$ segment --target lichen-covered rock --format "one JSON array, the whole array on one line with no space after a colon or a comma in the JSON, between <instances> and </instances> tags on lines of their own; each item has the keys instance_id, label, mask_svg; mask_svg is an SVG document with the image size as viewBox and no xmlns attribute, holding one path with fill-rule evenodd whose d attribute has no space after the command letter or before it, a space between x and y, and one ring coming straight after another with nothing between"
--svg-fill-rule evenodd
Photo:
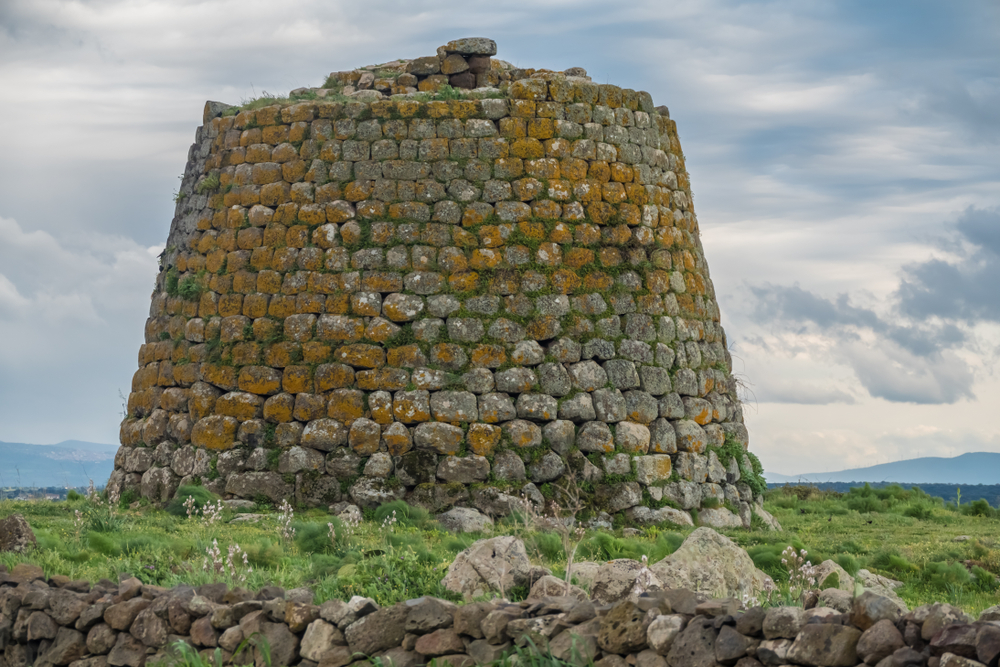
<instances>
[{"instance_id":1,"label":"lichen-covered rock","mask_svg":"<svg viewBox=\"0 0 1000 667\"><path fill-rule=\"evenodd\" d=\"M703 527L697 529L688 536L677 551L649 568L665 587L711 591L715 594L740 598L744 595L757 596L768 586L773 584L768 576L756 568L748 554L732 541L709 528Z\"/></svg>"},{"instance_id":2,"label":"lichen-covered rock","mask_svg":"<svg viewBox=\"0 0 1000 667\"><path fill-rule=\"evenodd\" d=\"M441 583L446 589L460 594L467 599L484 595L490 592L500 592L509 591L512 587L526 585L531 568L524 545L519 539L505 536L480 540L468 548L457 554Z\"/></svg>"},{"instance_id":3,"label":"lichen-covered rock","mask_svg":"<svg viewBox=\"0 0 1000 667\"><path fill-rule=\"evenodd\" d=\"M36 538L29 524L22 515L14 513L0 521L0 552L24 553L36 545Z\"/></svg>"}]
</instances>

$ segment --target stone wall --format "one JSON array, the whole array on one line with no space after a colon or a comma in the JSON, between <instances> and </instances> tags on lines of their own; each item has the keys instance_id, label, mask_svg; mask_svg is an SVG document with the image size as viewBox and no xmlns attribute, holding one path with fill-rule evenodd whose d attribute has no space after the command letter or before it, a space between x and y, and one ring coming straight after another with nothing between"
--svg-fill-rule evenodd
<instances>
[{"instance_id":1,"label":"stone wall","mask_svg":"<svg viewBox=\"0 0 1000 667\"><path fill-rule=\"evenodd\" d=\"M449 43L434 56L330 75L325 88L293 90L297 97L250 110L209 102L191 148L129 396L111 488L163 502L182 484L201 483L228 497L325 505L348 500L367 508L398 497L436 511L464 505L502 516L520 494L540 501L571 474L592 510L654 522L696 507L724 504L721 523L749 525L754 500L748 440L675 124L649 94L592 82L580 68L559 72L515 68L496 58L492 40L472 39ZM465 94L442 88L446 84L477 89Z\"/></svg>"},{"instance_id":2,"label":"stone wall","mask_svg":"<svg viewBox=\"0 0 1000 667\"><path fill-rule=\"evenodd\" d=\"M370 599L332 600L316 606L310 590L269 587L257 592L215 584L164 589L129 577L119 583L103 580L95 586L58 575L46 580L39 567L22 563L8 575L0 565L0 667L142 667L176 656L176 642L185 642L214 665L214 651L220 650L223 664L265 664L259 651L251 647L235 655L244 639L266 639L274 667L366 667L373 656L394 667L414 667L430 663L451 667L486 665L529 643L571 664L599 667L776 667L782 665L845 667L994 667L1000 655L1000 606L987 609L974 624L960 609L947 604L925 605L907 613L889 598L866 592L836 607L781 607L744 609L733 599L714 599L683 589L654 590L611 602L589 599L585 593L548 575L536 580L525 602L488 601L461 605L424 596L382 609Z\"/></svg>"}]
</instances>

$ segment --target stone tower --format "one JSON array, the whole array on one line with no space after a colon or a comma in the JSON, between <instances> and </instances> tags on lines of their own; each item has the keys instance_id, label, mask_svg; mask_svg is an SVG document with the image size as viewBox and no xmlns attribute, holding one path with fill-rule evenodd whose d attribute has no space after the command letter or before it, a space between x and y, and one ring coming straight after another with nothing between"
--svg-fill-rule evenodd
<instances>
[{"instance_id":1,"label":"stone tower","mask_svg":"<svg viewBox=\"0 0 1000 667\"><path fill-rule=\"evenodd\" d=\"M110 486L163 502L182 484L200 483L227 497L327 506L350 502L366 508L397 498L437 511L460 505L503 516L521 496L540 503L575 484L593 516L618 515L629 521L691 523L690 508L716 508L713 521L748 525L761 490L759 463L745 452L748 440L675 125L648 93L593 83L580 67L562 72L516 68L496 58L493 40L474 38L452 41L433 56L331 74L324 86L236 107L209 101L189 156L141 347Z\"/></svg>"}]
</instances>

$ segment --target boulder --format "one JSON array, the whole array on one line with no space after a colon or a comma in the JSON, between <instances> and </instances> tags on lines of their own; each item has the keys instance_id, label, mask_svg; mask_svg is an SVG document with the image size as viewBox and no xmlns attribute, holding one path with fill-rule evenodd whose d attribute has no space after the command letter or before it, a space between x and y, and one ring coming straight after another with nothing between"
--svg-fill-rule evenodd
<instances>
[{"instance_id":1,"label":"boulder","mask_svg":"<svg viewBox=\"0 0 1000 667\"><path fill-rule=\"evenodd\" d=\"M600 566L595 575L591 587L591 596L595 603L604 604L613 604L628 599L634 600L639 596L636 590L636 580L644 566L641 562L630 559L615 559ZM659 587L660 583L654 573L652 584ZM576 565L577 569L583 564Z\"/></svg>"},{"instance_id":2,"label":"boulder","mask_svg":"<svg viewBox=\"0 0 1000 667\"><path fill-rule=\"evenodd\" d=\"M708 591L715 595L741 598L745 595L753 598L774 584L769 576L756 568L748 554L731 540L707 527L700 527L690 534L677 551L649 568L664 587Z\"/></svg>"},{"instance_id":3,"label":"boulder","mask_svg":"<svg viewBox=\"0 0 1000 667\"><path fill-rule=\"evenodd\" d=\"M645 647L647 639L647 630L651 620L635 603L626 600L618 603L601 619L597 642L599 647L605 652L619 654L626 654Z\"/></svg>"},{"instance_id":4,"label":"boulder","mask_svg":"<svg viewBox=\"0 0 1000 667\"><path fill-rule=\"evenodd\" d=\"M30 526L21 514L12 514L0 522L0 552L24 553L36 545L36 538Z\"/></svg>"},{"instance_id":5,"label":"boulder","mask_svg":"<svg viewBox=\"0 0 1000 667\"><path fill-rule=\"evenodd\" d=\"M529 592L528 599L539 599L550 596L556 597L565 596L570 596L582 601L588 599L587 593L580 588L568 583L561 579L552 575L546 575L534 582Z\"/></svg>"},{"instance_id":6,"label":"boulder","mask_svg":"<svg viewBox=\"0 0 1000 667\"><path fill-rule=\"evenodd\" d=\"M714 628L714 624L711 620L700 617L691 621L687 626L674 640L666 657L668 664L672 667L716 667L714 644L718 633Z\"/></svg>"},{"instance_id":7,"label":"boulder","mask_svg":"<svg viewBox=\"0 0 1000 667\"><path fill-rule=\"evenodd\" d=\"M492 527L494 523L492 519L475 509L457 507L436 516L437 520L441 527L453 533L470 532L480 532L485 531Z\"/></svg>"},{"instance_id":8,"label":"boulder","mask_svg":"<svg viewBox=\"0 0 1000 667\"><path fill-rule=\"evenodd\" d=\"M737 529L743 527L743 523L740 517L724 507L718 507L716 508L704 508L698 511L698 517L699 525L722 529Z\"/></svg>"},{"instance_id":9,"label":"boulder","mask_svg":"<svg viewBox=\"0 0 1000 667\"><path fill-rule=\"evenodd\" d=\"M904 647L903 636L890 619L884 619L877 622L864 632L859 639L857 647L858 657L869 665L875 665L883 659L891 655L897 650Z\"/></svg>"},{"instance_id":10,"label":"boulder","mask_svg":"<svg viewBox=\"0 0 1000 667\"><path fill-rule=\"evenodd\" d=\"M814 572L817 587L822 590L829 588L834 588L851 593L853 594L855 581L840 565L833 561L828 559L816 566ZM837 574L837 585L833 586L833 580L828 578L833 574Z\"/></svg>"},{"instance_id":11,"label":"boulder","mask_svg":"<svg viewBox=\"0 0 1000 667\"><path fill-rule=\"evenodd\" d=\"M808 624L803 627L787 652L787 660L793 663L815 667L853 667L858 663L857 652L857 645L862 632L854 627L831 624Z\"/></svg>"},{"instance_id":12,"label":"boulder","mask_svg":"<svg viewBox=\"0 0 1000 667\"><path fill-rule=\"evenodd\" d=\"M441 583L449 590L462 594L466 598L478 597L494 591L504 594L516 586L528 585L531 568L523 542L515 537L503 536L480 540L458 554L453 561Z\"/></svg>"}]
</instances>

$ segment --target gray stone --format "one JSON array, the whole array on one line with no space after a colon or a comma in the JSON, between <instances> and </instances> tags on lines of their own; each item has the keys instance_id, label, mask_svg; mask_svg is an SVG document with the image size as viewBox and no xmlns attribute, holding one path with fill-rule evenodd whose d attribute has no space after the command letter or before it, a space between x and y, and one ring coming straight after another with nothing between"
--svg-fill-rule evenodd
<instances>
[{"instance_id":1,"label":"gray stone","mask_svg":"<svg viewBox=\"0 0 1000 667\"><path fill-rule=\"evenodd\" d=\"M529 465L527 471L529 476L533 482L540 483L552 481L562 476L566 470L566 466L562 458L554 452L550 451L542 456L540 459Z\"/></svg>"},{"instance_id":2,"label":"gray stone","mask_svg":"<svg viewBox=\"0 0 1000 667\"><path fill-rule=\"evenodd\" d=\"M583 344L582 351L582 359L591 359L595 358L604 360L613 359L616 355L616 351L613 343L604 339L596 338L590 340Z\"/></svg>"},{"instance_id":3,"label":"gray stone","mask_svg":"<svg viewBox=\"0 0 1000 667\"><path fill-rule=\"evenodd\" d=\"M525 420L517 419L503 424L502 428L509 437L511 442L516 449L536 447L542 445L542 432L540 427L533 423Z\"/></svg>"},{"instance_id":4,"label":"gray stone","mask_svg":"<svg viewBox=\"0 0 1000 667\"><path fill-rule=\"evenodd\" d=\"M430 408L435 419L447 422L473 422L478 421L477 397L472 393L465 391L441 391L430 394Z\"/></svg>"},{"instance_id":5,"label":"gray stone","mask_svg":"<svg viewBox=\"0 0 1000 667\"><path fill-rule=\"evenodd\" d=\"M509 393L519 393L531 391L538 383L537 378L534 371L526 368L515 367L495 373L494 377L497 391Z\"/></svg>"},{"instance_id":6,"label":"gray stone","mask_svg":"<svg viewBox=\"0 0 1000 667\"><path fill-rule=\"evenodd\" d=\"M596 415L598 420L606 423L612 423L619 422L625 419L627 414L626 409L625 399L620 390L616 389L596 389L592 394Z\"/></svg>"},{"instance_id":7,"label":"gray stone","mask_svg":"<svg viewBox=\"0 0 1000 667\"><path fill-rule=\"evenodd\" d=\"M684 511L668 507L653 509L643 506L637 506L626 510L626 516L635 524L644 526L659 525L664 523L668 523L679 526L692 526L694 525L690 514Z\"/></svg>"},{"instance_id":8,"label":"gray stone","mask_svg":"<svg viewBox=\"0 0 1000 667\"><path fill-rule=\"evenodd\" d=\"M405 487L389 484L387 479L361 478L349 489L351 499L360 507L364 509L373 509L383 504L400 499L405 495Z\"/></svg>"},{"instance_id":9,"label":"gray stone","mask_svg":"<svg viewBox=\"0 0 1000 667\"><path fill-rule=\"evenodd\" d=\"M565 367L559 363L544 363L539 366L537 371L542 390L545 394L559 397L567 395L572 390L572 382L569 374Z\"/></svg>"},{"instance_id":10,"label":"gray stone","mask_svg":"<svg viewBox=\"0 0 1000 667\"><path fill-rule=\"evenodd\" d=\"M509 395L505 393L487 393L479 397L479 414L482 421L489 423L496 423L509 421L517 417L517 411L513 401Z\"/></svg>"},{"instance_id":11,"label":"gray stone","mask_svg":"<svg viewBox=\"0 0 1000 667\"><path fill-rule=\"evenodd\" d=\"M490 326L487 332L488 337L504 343L515 343L523 340L526 334L525 328L519 324L504 318L497 318Z\"/></svg>"},{"instance_id":12,"label":"gray stone","mask_svg":"<svg viewBox=\"0 0 1000 667\"><path fill-rule=\"evenodd\" d=\"M36 545L36 538L30 526L22 514L13 513L0 522L0 552L24 553Z\"/></svg>"},{"instance_id":13,"label":"gray stone","mask_svg":"<svg viewBox=\"0 0 1000 667\"><path fill-rule=\"evenodd\" d=\"M670 422L661 417L656 419L649 425L650 437L649 451L653 453L672 454L677 452L676 439L676 435L673 427Z\"/></svg>"},{"instance_id":14,"label":"gray stone","mask_svg":"<svg viewBox=\"0 0 1000 667\"><path fill-rule=\"evenodd\" d=\"M735 529L743 527L743 523L741 518L725 507L718 507L714 508L702 508L699 512L699 525L722 529Z\"/></svg>"},{"instance_id":15,"label":"gray stone","mask_svg":"<svg viewBox=\"0 0 1000 667\"><path fill-rule=\"evenodd\" d=\"M480 320L473 318L463 318L449 317L447 321L448 335L452 341L463 343L477 342L481 340L485 334L485 328Z\"/></svg>"},{"instance_id":16,"label":"gray stone","mask_svg":"<svg viewBox=\"0 0 1000 667\"><path fill-rule=\"evenodd\" d=\"M768 609L765 616L762 628L765 639L794 639L805 623L804 610L800 607L781 606Z\"/></svg>"},{"instance_id":17,"label":"gray stone","mask_svg":"<svg viewBox=\"0 0 1000 667\"><path fill-rule=\"evenodd\" d=\"M478 395L492 392L495 386L493 374L489 369L483 368L475 368L466 373L462 377L463 384L468 391Z\"/></svg>"},{"instance_id":18,"label":"gray stone","mask_svg":"<svg viewBox=\"0 0 1000 667\"><path fill-rule=\"evenodd\" d=\"M673 420L684 418L684 408L683 403L679 395L675 393L669 393L660 398L658 404L660 417Z\"/></svg>"},{"instance_id":19,"label":"gray stone","mask_svg":"<svg viewBox=\"0 0 1000 667\"><path fill-rule=\"evenodd\" d=\"M615 434L615 443L618 449L631 453L644 453L648 450L650 439L650 433L648 428L644 425L631 422L622 421L617 424Z\"/></svg>"},{"instance_id":20,"label":"gray stone","mask_svg":"<svg viewBox=\"0 0 1000 667\"><path fill-rule=\"evenodd\" d=\"M694 421L683 419L675 422L674 426L677 438L678 449L683 452L688 452L699 453L703 452L707 445L707 437L703 428Z\"/></svg>"},{"instance_id":21,"label":"gray stone","mask_svg":"<svg viewBox=\"0 0 1000 667\"><path fill-rule=\"evenodd\" d=\"M493 464L492 471L495 478L499 480L516 481L522 481L526 479L525 467L522 459L514 452L510 450L505 450L495 454Z\"/></svg>"},{"instance_id":22,"label":"gray stone","mask_svg":"<svg viewBox=\"0 0 1000 667\"><path fill-rule=\"evenodd\" d=\"M581 345L572 339L565 338L561 338L552 343L548 347L548 354L555 358L559 363L572 363L579 362L581 357Z\"/></svg>"},{"instance_id":23,"label":"gray stone","mask_svg":"<svg viewBox=\"0 0 1000 667\"><path fill-rule=\"evenodd\" d=\"M461 594L467 599L485 595L493 591L500 592L510 591L513 587L527 584L531 566L523 543L517 538L505 536L480 540L465 550L456 555L441 583L448 590Z\"/></svg>"},{"instance_id":24,"label":"gray stone","mask_svg":"<svg viewBox=\"0 0 1000 667\"><path fill-rule=\"evenodd\" d=\"M595 575L591 587L591 598L595 603L604 605L617 603L624 600L636 598L635 584L638 576L643 567L641 562L629 559L616 559L607 562L600 566ZM653 581L654 585L660 585L654 576Z\"/></svg>"},{"instance_id":25,"label":"gray stone","mask_svg":"<svg viewBox=\"0 0 1000 667\"><path fill-rule=\"evenodd\" d=\"M441 454L452 454L457 452L464 437L464 431L459 427L441 422L426 422L418 425L414 431L414 445L420 449L431 450Z\"/></svg>"},{"instance_id":26,"label":"gray stone","mask_svg":"<svg viewBox=\"0 0 1000 667\"><path fill-rule=\"evenodd\" d=\"M640 379L634 363L630 361L618 359L612 359L604 362L602 366L606 373L609 381L616 389L633 389L640 387Z\"/></svg>"},{"instance_id":27,"label":"gray stone","mask_svg":"<svg viewBox=\"0 0 1000 667\"><path fill-rule=\"evenodd\" d=\"M569 368L569 372L574 388L583 391L591 392L605 386L608 381L607 375L603 368L593 361L588 360L573 364Z\"/></svg>"},{"instance_id":28,"label":"gray stone","mask_svg":"<svg viewBox=\"0 0 1000 667\"><path fill-rule=\"evenodd\" d=\"M577 435L576 442L580 451L588 453L593 452L608 453L614 451L614 447L613 436L610 429L607 424L601 421L592 421L584 424L580 429Z\"/></svg>"},{"instance_id":29,"label":"gray stone","mask_svg":"<svg viewBox=\"0 0 1000 667\"><path fill-rule=\"evenodd\" d=\"M493 527L493 520L475 509L457 507L436 516L437 521L447 531L456 533L465 532L483 532Z\"/></svg>"},{"instance_id":30,"label":"gray stone","mask_svg":"<svg viewBox=\"0 0 1000 667\"><path fill-rule=\"evenodd\" d=\"M625 404L627 419L643 424L649 424L656 419L659 413L658 402L648 393L643 391L633 390L624 392Z\"/></svg>"},{"instance_id":31,"label":"gray stone","mask_svg":"<svg viewBox=\"0 0 1000 667\"><path fill-rule=\"evenodd\" d=\"M526 419L534 421L547 422L557 418L558 404L555 398L546 394L533 394L523 393L518 397L516 405L517 411L517 416L522 419Z\"/></svg>"},{"instance_id":32,"label":"gray stone","mask_svg":"<svg viewBox=\"0 0 1000 667\"><path fill-rule=\"evenodd\" d=\"M787 661L804 665L830 667L852 667L858 663L856 648L862 631L850 626L830 624L808 624L804 625L787 653Z\"/></svg>"},{"instance_id":33,"label":"gray stone","mask_svg":"<svg viewBox=\"0 0 1000 667\"><path fill-rule=\"evenodd\" d=\"M706 527L701 527L692 532L677 551L650 567L664 586L672 588L687 588L691 590L711 591L716 595L742 598L743 594L755 597L773 583L767 575L756 569L748 554L731 540Z\"/></svg>"},{"instance_id":34,"label":"gray stone","mask_svg":"<svg viewBox=\"0 0 1000 667\"><path fill-rule=\"evenodd\" d=\"M576 422L581 422L596 420L596 412L593 405L593 400L591 394L585 392L581 392L563 400L559 406L558 415L560 419Z\"/></svg>"},{"instance_id":35,"label":"gray stone","mask_svg":"<svg viewBox=\"0 0 1000 667\"><path fill-rule=\"evenodd\" d=\"M321 471L325 469L325 460L322 452L307 448L296 446L283 451L279 457L278 472L283 474L288 473L295 473L303 471Z\"/></svg>"},{"instance_id":36,"label":"gray stone","mask_svg":"<svg viewBox=\"0 0 1000 667\"><path fill-rule=\"evenodd\" d=\"M394 469L392 458L388 453L382 452L376 452L370 456L365 465L363 474L367 477L387 478L392 476ZM404 430L406 428L399 425Z\"/></svg>"},{"instance_id":37,"label":"gray stone","mask_svg":"<svg viewBox=\"0 0 1000 667\"><path fill-rule=\"evenodd\" d=\"M561 419L553 421L543 427L543 437L549 444L553 451L562 456L566 456L575 443L575 427L573 422Z\"/></svg>"},{"instance_id":38,"label":"gray stone","mask_svg":"<svg viewBox=\"0 0 1000 667\"><path fill-rule=\"evenodd\" d=\"M686 618L681 614L658 615L650 624L647 629L647 642L650 648L663 657L668 654L674 641L684 628L686 624Z\"/></svg>"},{"instance_id":39,"label":"gray stone","mask_svg":"<svg viewBox=\"0 0 1000 667\"><path fill-rule=\"evenodd\" d=\"M437 477L445 482L457 482L465 485L485 481L488 477L490 470L490 465L485 456L470 455L463 457L447 456L438 464Z\"/></svg>"},{"instance_id":40,"label":"gray stone","mask_svg":"<svg viewBox=\"0 0 1000 667\"><path fill-rule=\"evenodd\" d=\"M642 488L637 482L624 482L611 485L606 484L599 486L596 493L598 500L606 507L608 512L615 513L639 505L642 501Z\"/></svg>"},{"instance_id":41,"label":"gray stone","mask_svg":"<svg viewBox=\"0 0 1000 667\"><path fill-rule=\"evenodd\" d=\"M543 362L545 354L543 348L535 340L518 342L511 356L512 361L516 364L527 366L534 366Z\"/></svg>"},{"instance_id":42,"label":"gray stone","mask_svg":"<svg viewBox=\"0 0 1000 667\"><path fill-rule=\"evenodd\" d=\"M641 366L638 371L640 383L639 385L642 390L654 396L660 396L671 391L671 385L669 373L666 369L653 366Z\"/></svg>"}]
</instances>

